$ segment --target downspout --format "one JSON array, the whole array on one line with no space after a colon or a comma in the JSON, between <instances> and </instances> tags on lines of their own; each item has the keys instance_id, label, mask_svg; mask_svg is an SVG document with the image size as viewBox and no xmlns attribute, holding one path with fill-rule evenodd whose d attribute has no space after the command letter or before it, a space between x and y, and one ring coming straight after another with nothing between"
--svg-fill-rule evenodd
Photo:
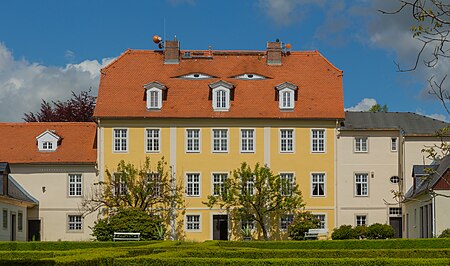
<instances>
[{"instance_id":1,"label":"downspout","mask_svg":"<svg viewBox=\"0 0 450 266\"><path fill-rule=\"evenodd\" d=\"M433 224L432 233L432 237L436 237L436 213L435 209L436 211L435 201L435 197L432 197L432 226Z\"/></svg>"},{"instance_id":2,"label":"downspout","mask_svg":"<svg viewBox=\"0 0 450 266\"><path fill-rule=\"evenodd\" d=\"M334 215L335 223L334 227L338 227L338 201L337 192L338 178L337 174L338 170L338 162L337 155L338 147L338 143L337 139L339 134L338 128L339 130L339 120L336 120L336 126L334 132L334 183L335 181L334 188Z\"/></svg>"}]
</instances>

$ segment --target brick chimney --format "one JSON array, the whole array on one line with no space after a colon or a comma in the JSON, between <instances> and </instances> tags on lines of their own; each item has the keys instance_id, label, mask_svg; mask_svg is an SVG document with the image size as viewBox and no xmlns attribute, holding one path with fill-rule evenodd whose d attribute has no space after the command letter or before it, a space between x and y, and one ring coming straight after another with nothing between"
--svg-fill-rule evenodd
<instances>
[{"instance_id":1,"label":"brick chimney","mask_svg":"<svg viewBox=\"0 0 450 266\"><path fill-rule=\"evenodd\" d=\"M174 38L174 40L169 41L165 41L164 50L164 64L177 64L179 63L180 49L180 45L179 41Z\"/></svg>"},{"instance_id":2,"label":"brick chimney","mask_svg":"<svg viewBox=\"0 0 450 266\"><path fill-rule=\"evenodd\" d=\"M270 65L281 65L282 63L282 59L281 61L282 55L282 44L281 42L277 40L276 42L267 42L267 64Z\"/></svg>"}]
</instances>

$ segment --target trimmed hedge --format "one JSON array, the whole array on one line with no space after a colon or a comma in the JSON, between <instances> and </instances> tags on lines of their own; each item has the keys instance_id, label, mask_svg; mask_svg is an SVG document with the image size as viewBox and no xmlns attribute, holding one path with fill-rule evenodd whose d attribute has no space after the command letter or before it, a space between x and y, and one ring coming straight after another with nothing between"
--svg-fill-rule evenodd
<instances>
[{"instance_id":1,"label":"trimmed hedge","mask_svg":"<svg viewBox=\"0 0 450 266\"><path fill-rule=\"evenodd\" d=\"M80 249L97 248L122 247L128 247L141 246L160 243L163 241L136 241L130 242L126 241L122 242L69 242L63 241L61 242L0 242L0 251L3 250L5 251L10 250L23 250L21 251L30 250L39 250L48 251L67 250Z\"/></svg>"}]
</instances>

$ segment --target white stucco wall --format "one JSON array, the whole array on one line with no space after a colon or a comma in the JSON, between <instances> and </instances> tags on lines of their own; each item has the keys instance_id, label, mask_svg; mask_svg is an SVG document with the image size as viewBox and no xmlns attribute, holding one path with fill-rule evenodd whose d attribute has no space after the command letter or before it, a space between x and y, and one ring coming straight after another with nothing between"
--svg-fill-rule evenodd
<instances>
[{"instance_id":1,"label":"white stucco wall","mask_svg":"<svg viewBox=\"0 0 450 266\"><path fill-rule=\"evenodd\" d=\"M15 214L16 225L14 229L16 233L16 241L27 241L27 208L25 207L10 201L6 202L0 198L0 241L10 241L11 239L12 227L11 229L12 223L12 215ZM7 210L8 214L7 221L7 226L5 229L3 226L3 210ZM18 222L19 224L18 215L19 212L22 212L23 216L23 222L21 231L19 231Z\"/></svg>"},{"instance_id":2,"label":"white stucco wall","mask_svg":"<svg viewBox=\"0 0 450 266\"><path fill-rule=\"evenodd\" d=\"M435 235L438 236L442 233L442 231L448 228L450 228L450 213L449 209L450 203L450 191L446 190L447 191L441 190L437 190L436 192L441 195L444 195L448 197L441 196L437 196L435 199Z\"/></svg>"}]
</instances>

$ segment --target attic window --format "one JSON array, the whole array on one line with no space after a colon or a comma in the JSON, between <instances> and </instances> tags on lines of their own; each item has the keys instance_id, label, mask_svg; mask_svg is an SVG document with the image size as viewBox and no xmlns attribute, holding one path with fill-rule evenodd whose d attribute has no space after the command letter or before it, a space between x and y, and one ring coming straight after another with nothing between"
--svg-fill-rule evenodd
<instances>
[{"instance_id":1,"label":"attic window","mask_svg":"<svg viewBox=\"0 0 450 266\"><path fill-rule=\"evenodd\" d=\"M214 78L216 77L207 74L201 73L197 72L199 73L194 73L186 74L181 76L175 77L178 78L185 79L196 80L209 79Z\"/></svg>"},{"instance_id":2,"label":"attic window","mask_svg":"<svg viewBox=\"0 0 450 266\"><path fill-rule=\"evenodd\" d=\"M268 78L262 75L251 73L245 73L237 76L235 76L232 78L243 80L261 80L266 79Z\"/></svg>"},{"instance_id":3,"label":"attic window","mask_svg":"<svg viewBox=\"0 0 450 266\"><path fill-rule=\"evenodd\" d=\"M212 106L214 111L229 111L230 107L231 89L234 87L233 84L223 81L218 81L209 85L209 86L212 90Z\"/></svg>"},{"instance_id":4,"label":"attic window","mask_svg":"<svg viewBox=\"0 0 450 266\"><path fill-rule=\"evenodd\" d=\"M42 144L42 150L53 150L53 143L50 141L43 141Z\"/></svg>"},{"instance_id":5,"label":"attic window","mask_svg":"<svg viewBox=\"0 0 450 266\"><path fill-rule=\"evenodd\" d=\"M297 86L291 83L287 82L280 84L275 87L278 91L278 95L279 105L280 110L293 110L295 106L295 93L298 88Z\"/></svg>"},{"instance_id":6,"label":"attic window","mask_svg":"<svg viewBox=\"0 0 450 266\"><path fill-rule=\"evenodd\" d=\"M38 150L41 151L51 152L56 150L58 145L58 140L59 142L60 138L55 132L50 130L47 130L35 138L37 141Z\"/></svg>"},{"instance_id":7,"label":"attic window","mask_svg":"<svg viewBox=\"0 0 450 266\"><path fill-rule=\"evenodd\" d=\"M166 89L165 85L155 81L144 85L146 96L146 104L147 110L160 110L162 107L163 95L163 91L166 90Z\"/></svg>"}]
</instances>

